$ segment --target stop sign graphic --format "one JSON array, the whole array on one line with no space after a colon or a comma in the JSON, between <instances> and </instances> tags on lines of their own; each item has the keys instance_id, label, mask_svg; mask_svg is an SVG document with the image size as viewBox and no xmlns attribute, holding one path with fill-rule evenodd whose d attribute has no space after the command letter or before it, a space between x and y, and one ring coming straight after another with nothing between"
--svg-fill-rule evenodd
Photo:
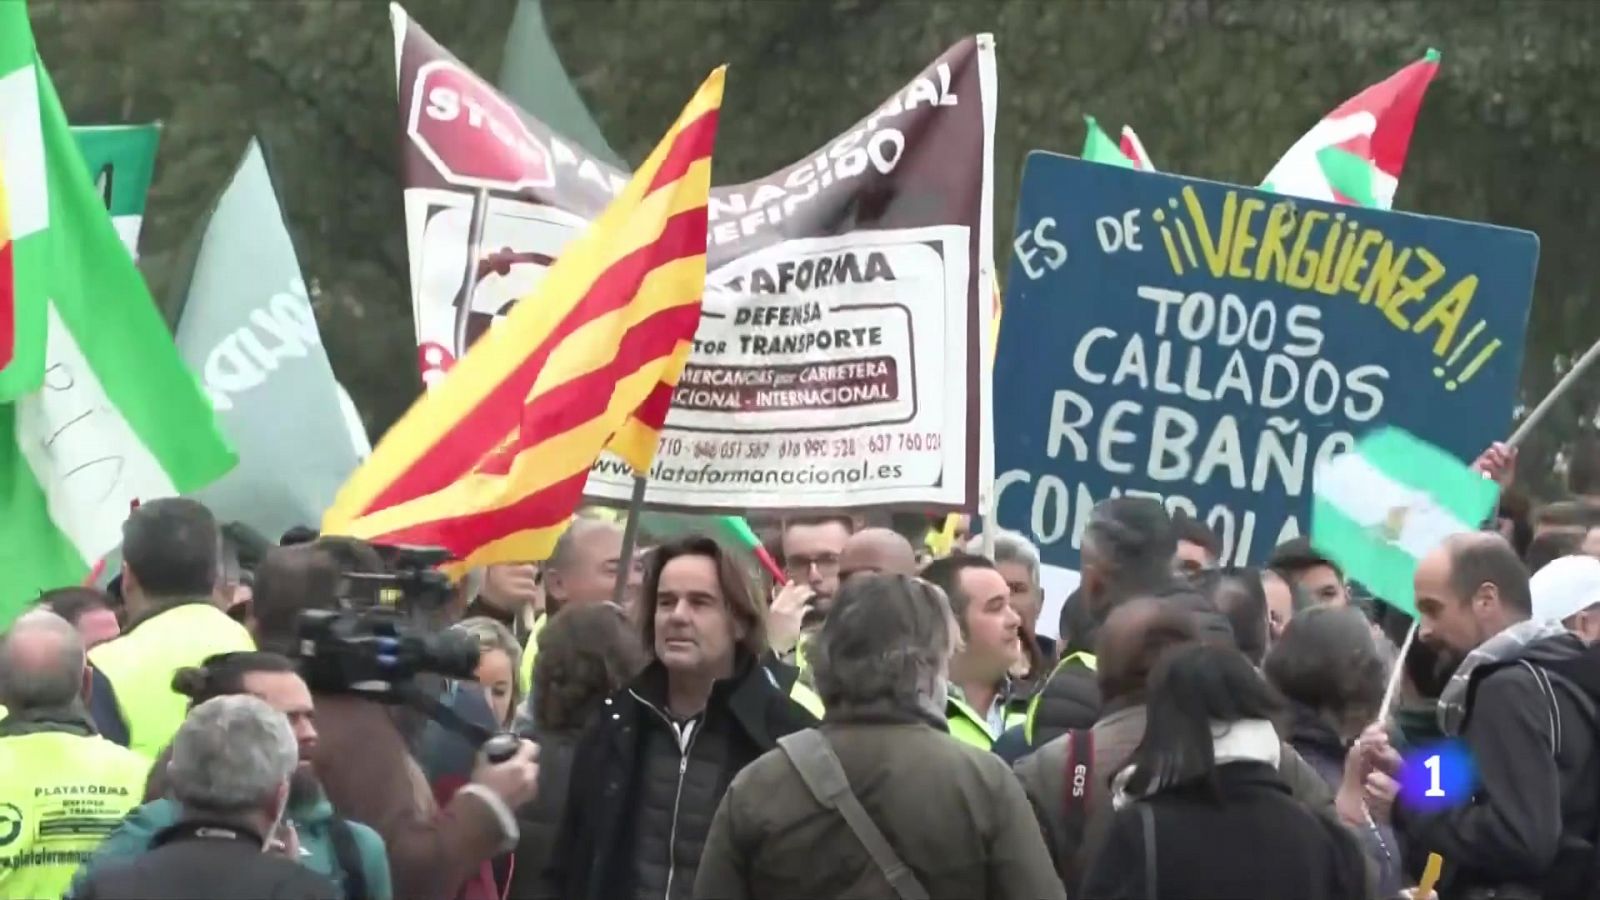
<instances>
[{"instance_id":1,"label":"stop sign graphic","mask_svg":"<svg viewBox=\"0 0 1600 900\"><path fill-rule=\"evenodd\" d=\"M525 126L516 109L473 73L454 61L438 60L421 65L417 70L407 124L407 136L447 182L464 187L510 191L555 185L551 153Z\"/></svg>"}]
</instances>

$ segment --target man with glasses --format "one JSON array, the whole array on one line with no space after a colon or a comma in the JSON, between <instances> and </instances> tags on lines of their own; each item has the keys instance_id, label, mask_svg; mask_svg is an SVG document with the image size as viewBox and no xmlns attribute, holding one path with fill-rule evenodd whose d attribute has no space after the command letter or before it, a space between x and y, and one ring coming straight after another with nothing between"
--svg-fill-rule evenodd
<instances>
[{"instance_id":1,"label":"man with glasses","mask_svg":"<svg viewBox=\"0 0 1600 900\"><path fill-rule=\"evenodd\" d=\"M836 515L785 521L779 544L779 562L792 582L807 585L813 594L810 603L812 612L818 619L825 616L838 589L840 580L840 562L847 542L855 530L853 521L849 516Z\"/></svg>"},{"instance_id":2,"label":"man with glasses","mask_svg":"<svg viewBox=\"0 0 1600 900\"><path fill-rule=\"evenodd\" d=\"M1203 522L1181 511L1173 517L1173 527L1177 541L1174 565L1180 574L1191 578L1219 566L1220 543L1214 532Z\"/></svg>"},{"instance_id":3,"label":"man with glasses","mask_svg":"<svg viewBox=\"0 0 1600 900\"><path fill-rule=\"evenodd\" d=\"M841 582L841 564L848 544L855 530L855 521L846 515L785 520L777 543L775 557L788 579L787 585L777 586L767 615L768 661L776 679L797 703L820 716L821 703L810 690L811 674L805 646L806 636L821 627Z\"/></svg>"}]
</instances>

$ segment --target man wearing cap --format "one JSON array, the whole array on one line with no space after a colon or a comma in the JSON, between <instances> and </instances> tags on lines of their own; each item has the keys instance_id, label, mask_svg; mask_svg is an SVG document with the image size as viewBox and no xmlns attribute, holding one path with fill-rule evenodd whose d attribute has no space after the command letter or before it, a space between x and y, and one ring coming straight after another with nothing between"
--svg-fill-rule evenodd
<instances>
[{"instance_id":1,"label":"man wearing cap","mask_svg":"<svg viewBox=\"0 0 1600 900\"><path fill-rule=\"evenodd\" d=\"M1535 573L1529 581L1532 598L1532 618L1536 621L1558 621L1590 645L1600 641L1600 559L1585 555L1574 555L1556 559Z\"/></svg>"}]
</instances>

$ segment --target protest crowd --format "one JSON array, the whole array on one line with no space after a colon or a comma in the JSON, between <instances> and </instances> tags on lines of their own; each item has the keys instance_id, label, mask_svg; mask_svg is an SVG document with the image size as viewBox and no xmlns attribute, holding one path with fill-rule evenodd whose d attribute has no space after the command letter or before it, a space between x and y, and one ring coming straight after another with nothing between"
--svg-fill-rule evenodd
<instances>
[{"instance_id":1,"label":"protest crowd","mask_svg":"<svg viewBox=\"0 0 1600 900\"><path fill-rule=\"evenodd\" d=\"M421 381L417 404L372 447L348 422L282 222L266 165L253 145L211 212L189 301L231 266L293 275L236 310L168 331L57 98L18 3L0 5L0 394L4 517L20 545L0 572L0 897L447 900L967 900L1600 899L1600 439L1578 440L1563 457L1564 495L1533 498L1518 475L1518 444L1550 404L1511 413L1538 242L1530 233L1392 212L1394 181L1438 55L1432 52L1329 114L1378 122L1359 137L1297 144L1255 190L1158 173L1131 129L1116 143L1093 123L1081 157L1030 156L1004 285L992 262L994 44L968 36L816 156L745 186L710 186L725 71L714 70L636 172L611 166L506 99L393 7L405 203ZM249 320L301 342L252 387L225 384L217 362L273 353L234 328ZM286 476L262 421L300 440L315 464ZM518 232L540 210L561 226Z\"/></svg>"}]
</instances>

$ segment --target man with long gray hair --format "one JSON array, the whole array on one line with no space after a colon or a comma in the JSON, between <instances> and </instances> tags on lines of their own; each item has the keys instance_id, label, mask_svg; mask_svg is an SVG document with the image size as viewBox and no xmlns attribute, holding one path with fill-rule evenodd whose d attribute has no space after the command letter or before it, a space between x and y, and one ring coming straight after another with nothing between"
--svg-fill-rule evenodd
<instances>
[{"instance_id":1,"label":"man with long gray hair","mask_svg":"<svg viewBox=\"0 0 1600 900\"><path fill-rule=\"evenodd\" d=\"M942 590L908 575L861 575L844 583L812 649L817 688L828 710L821 727L786 738L735 777L713 820L695 883L694 897L708 900L760 897L846 897L891 900L919 887L941 896L1013 900L1066 898L1020 784L998 757L950 737L944 718L950 662L961 632ZM796 864L796 860L826 861L825 865Z\"/></svg>"},{"instance_id":2,"label":"man with long gray hair","mask_svg":"<svg viewBox=\"0 0 1600 900\"><path fill-rule=\"evenodd\" d=\"M212 699L195 707L174 737L168 771L169 789L182 807L179 823L156 834L148 854L94 874L72 900L107 900L157 897L223 900L269 897L303 900L333 900L339 895L331 881L298 863L299 847L292 830L278 832L288 800L290 779L299 761L297 743L286 717L261 700L245 694Z\"/></svg>"}]
</instances>

